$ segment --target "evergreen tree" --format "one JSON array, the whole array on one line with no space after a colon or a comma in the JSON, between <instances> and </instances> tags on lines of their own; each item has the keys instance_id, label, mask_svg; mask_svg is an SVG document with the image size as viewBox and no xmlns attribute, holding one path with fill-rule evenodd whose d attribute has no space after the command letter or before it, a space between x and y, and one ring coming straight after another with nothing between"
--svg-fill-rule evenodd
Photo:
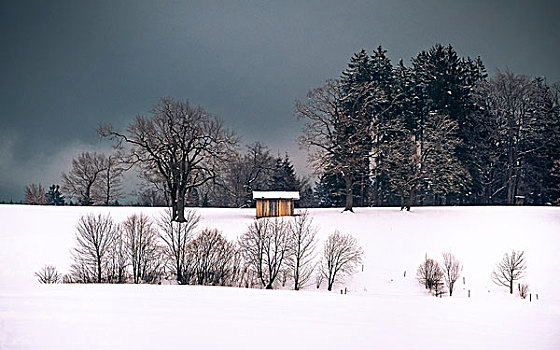
<instances>
[{"instance_id":1,"label":"evergreen tree","mask_svg":"<svg viewBox=\"0 0 560 350\"><path fill-rule=\"evenodd\" d=\"M60 189L59 185L52 184L54 185L50 186L48 191L46 194L47 203L50 205L64 205L65 201L64 197L60 191Z\"/></svg>"},{"instance_id":2,"label":"evergreen tree","mask_svg":"<svg viewBox=\"0 0 560 350\"><path fill-rule=\"evenodd\" d=\"M283 159L279 156L276 158L274 167L272 171L270 184L268 189L275 191L299 191L302 185L300 180L298 179L292 164L287 153Z\"/></svg>"},{"instance_id":3,"label":"evergreen tree","mask_svg":"<svg viewBox=\"0 0 560 350\"><path fill-rule=\"evenodd\" d=\"M338 174L330 172L325 172L320 176L315 188L315 193L318 201L317 205L320 207L338 207L343 206L345 202L344 183Z\"/></svg>"},{"instance_id":4,"label":"evergreen tree","mask_svg":"<svg viewBox=\"0 0 560 350\"><path fill-rule=\"evenodd\" d=\"M468 122L468 116L476 110L473 92L477 85L483 82L486 77L486 71L480 59L460 58L451 45L445 46L436 43L430 50L420 52L412 61L411 80L414 87L411 98L412 103L411 110L413 114L408 123L409 129L414 131L415 137L422 147L424 140L425 128L429 115L448 115L452 121L457 122L458 129L456 134L460 140L453 152L462 165L472 171L470 177L476 178L475 170L471 163L474 151L469 141L473 133L472 126ZM428 191L423 196L429 196L433 194Z\"/></svg>"},{"instance_id":5,"label":"evergreen tree","mask_svg":"<svg viewBox=\"0 0 560 350\"><path fill-rule=\"evenodd\" d=\"M343 117L337 131L342 139L347 141L339 143L339 156L352 160L353 167L342 170L347 194L347 201L345 210L352 210L354 186L360 187L358 205L368 205L368 200L367 196L369 185L370 168L369 155L371 147L371 128L372 118L371 103L372 95L378 95L377 87L372 83L372 62L366 51L362 49L359 53L355 53L348 64L348 68L342 72L341 81L341 87L343 95L340 101L340 109Z\"/></svg>"}]
</instances>

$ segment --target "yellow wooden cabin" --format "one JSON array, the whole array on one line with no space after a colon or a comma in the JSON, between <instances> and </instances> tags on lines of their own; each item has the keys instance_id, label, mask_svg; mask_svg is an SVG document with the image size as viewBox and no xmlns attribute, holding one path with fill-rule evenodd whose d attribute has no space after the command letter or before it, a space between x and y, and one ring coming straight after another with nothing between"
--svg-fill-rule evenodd
<instances>
[{"instance_id":1,"label":"yellow wooden cabin","mask_svg":"<svg viewBox=\"0 0 560 350\"><path fill-rule=\"evenodd\" d=\"M300 198L298 191L253 191L253 198L256 202L256 218L266 217L293 216L294 214L294 201Z\"/></svg>"}]
</instances>

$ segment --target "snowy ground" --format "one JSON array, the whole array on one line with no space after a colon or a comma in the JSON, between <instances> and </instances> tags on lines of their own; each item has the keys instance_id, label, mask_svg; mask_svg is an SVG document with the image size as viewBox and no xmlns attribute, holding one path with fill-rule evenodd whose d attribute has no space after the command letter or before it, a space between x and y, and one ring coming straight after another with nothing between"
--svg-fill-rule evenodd
<instances>
[{"instance_id":1,"label":"snowy ground","mask_svg":"<svg viewBox=\"0 0 560 350\"><path fill-rule=\"evenodd\" d=\"M0 205L0 349L115 349L198 348L336 349L376 348L419 349L560 349L560 280L556 277L560 271L560 208L480 207L415 208L408 214L393 208L358 208L355 214L341 213L339 209L315 209L310 211L322 239L335 230L355 235L365 251L364 269L330 293L311 286L305 291L276 290L272 291L214 287L131 285L39 285L32 273L46 264L56 265L61 272L67 271L75 236L74 228L79 216L88 213L110 213L117 222L142 211L151 216L159 216L162 209L144 208L29 207ZM461 279L454 296L440 299L429 296L413 277L425 254L440 260L443 251L451 251L463 262L465 283ZM528 276L533 302L510 296L506 289L491 283L490 274L504 253L513 249L524 250L527 256ZM253 219L254 209L201 209L202 227L216 227L230 238L236 238ZM348 294L340 295L340 289L348 288Z\"/></svg>"}]
</instances>

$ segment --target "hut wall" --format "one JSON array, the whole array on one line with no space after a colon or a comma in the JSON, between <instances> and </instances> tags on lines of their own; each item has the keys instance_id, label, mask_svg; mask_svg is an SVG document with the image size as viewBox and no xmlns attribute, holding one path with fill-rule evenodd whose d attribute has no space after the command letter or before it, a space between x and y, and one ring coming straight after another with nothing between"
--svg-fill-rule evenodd
<instances>
[{"instance_id":1,"label":"hut wall","mask_svg":"<svg viewBox=\"0 0 560 350\"><path fill-rule=\"evenodd\" d=\"M285 216L289 216L293 215L294 209L294 205L292 200L284 199L256 199L256 205L257 217L264 217Z\"/></svg>"}]
</instances>

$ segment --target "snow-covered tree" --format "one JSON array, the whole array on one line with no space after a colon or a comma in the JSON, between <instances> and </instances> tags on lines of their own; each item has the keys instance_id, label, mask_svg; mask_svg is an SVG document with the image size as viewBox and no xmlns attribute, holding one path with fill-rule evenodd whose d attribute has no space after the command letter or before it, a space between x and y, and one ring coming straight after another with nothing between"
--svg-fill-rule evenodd
<instances>
[{"instance_id":1,"label":"snow-covered tree","mask_svg":"<svg viewBox=\"0 0 560 350\"><path fill-rule=\"evenodd\" d=\"M418 195L428 192L443 195L453 192L458 192L467 188L470 181L470 175L456 157L455 150L460 141L456 134L458 129L457 122L452 121L448 116L432 113L425 122L422 130L408 130L402 121L396 120L392 121L392 127L388 128L391 140L384 145L384 152L385 158L382 166L384 171L388 176L388 181L391 188L398 193L401 198L401 209L410 209Z\"/></svg>"}]
</instances>

